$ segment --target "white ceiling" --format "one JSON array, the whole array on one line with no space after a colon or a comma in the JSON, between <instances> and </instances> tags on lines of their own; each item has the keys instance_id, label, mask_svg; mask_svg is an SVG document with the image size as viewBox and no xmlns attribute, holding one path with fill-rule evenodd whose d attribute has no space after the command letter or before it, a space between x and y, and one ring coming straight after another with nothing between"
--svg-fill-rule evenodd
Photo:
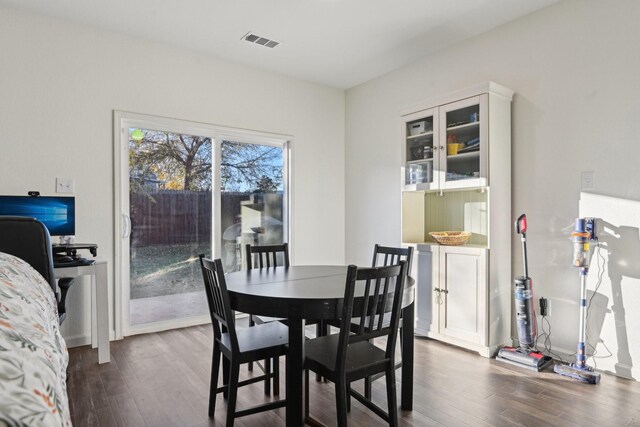
<instances>
[{"instance_id":1,"label":"white ceiling","mask_svg":"<svg viewBox=\"0 0 640 427\"><path fill-rule=\"evenodd\" d=\"M559 1L555 0L105 0L0 0L1 5L27 10L213 55L220 58L339 88L348 88L379 76L439 50ZM281 42L280 46L270 49L240 40L247 31Z\"/></svg>"}]
</instances>

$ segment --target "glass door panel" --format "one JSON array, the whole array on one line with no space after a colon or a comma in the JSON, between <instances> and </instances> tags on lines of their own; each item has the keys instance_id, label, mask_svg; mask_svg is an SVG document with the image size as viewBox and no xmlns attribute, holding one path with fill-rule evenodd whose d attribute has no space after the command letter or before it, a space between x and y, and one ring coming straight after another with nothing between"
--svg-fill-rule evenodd
<instances>
[{"instance_id":1,"label":"glass door panel","mask_svg":"<svg viewBox=\"0 0 640 427\"><path fill-rule=\"evenodd\" d=\"M452 104L444 107L444 123L446 147L446 165L444 177L445 183L464 180L477 179L481 177L481 155L482 145L481 132L480 99L478 97Z\"/></svg>"},{"instance_id":2,"label":"glass door panel","mask_svg":"<svg viewBox=\"0 0 640 427\"><path fill-rule=\"evenodd\" d=\"M404 183L407 185L434 184L434 162L437 162L437 146L434 146L434 115L423 112L424 115L418 118L406 122L405 135L405 151L406 159Z\"/></svg>"},{"instance_id":3,"label":"glass door panel","mask_svg":"<svg viewBox=\"0 0 640 427\"><path fill-rule=\"evenodd\" d=\"M212 252L212 138L145 129L129 128L129 215L131 224L129 240L130 282L129 324L133 326L209 314L204 296L198 254L203 253L210 257Z\"/></svg>"},{"instance_id":4,"label":"glass door panel","mask_svg":"<svg viewBox=\"0 0 640 427\"><path fill-rule=\"evenodd\" d=\"M245 251L245 244L258 245L280 244L286 241L287 222L286 207L286 153L284 144L270 145L222 140L220 149L221 163L221 231L220 238L222 258L225 271L232 272L246 268Z\"/></svg>"}]
</instances>

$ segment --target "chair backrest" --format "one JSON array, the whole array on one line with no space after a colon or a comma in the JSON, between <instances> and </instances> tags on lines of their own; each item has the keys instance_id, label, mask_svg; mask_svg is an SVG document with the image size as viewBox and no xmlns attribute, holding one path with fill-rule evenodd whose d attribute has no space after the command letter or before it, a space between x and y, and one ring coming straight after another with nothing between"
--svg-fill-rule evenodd
<instances>
[{"instance_id":1,"label":"chair backrest","mask_svg":"<svg viewBox=\"0 0 640 427\"><path fill-rule=\"evenodd\" d=\"M49 232L43 223L34 218L11 216L0 216L0 252L4 252L15 256L25 261L41 274L50 285L57 298L57 287L54 272L52 250Z\"/></svg>"},{"instance_id":2,"label":"chair backrest","mask_svg":"<svg viewBox=\"0 0 640 427\"><path fill-rule=\"evenodd\" d=\"M238 352L239 348L237 338L233 313L230 306L229 298L221 259L210 260L205 258L203 254L199 255L207 300L210 314L214 330L214 337L219 340L223 332L228 332L231 342L232 351Z\"/></svg>"},{"instance_id":3,"label":"chair backrest","mask_svg":"<svg viewBox=\"0 0 640 427\"><path fill-rule=\"evenodd\" d=\"M372 267L381 266L397 265L401 260L405 260L407 263L407 273L408 275L411 271L413 251L413 247L400 248L383 246L376 244L374 248Z\"/></svg>"},{"instance_id":4,"label":"chair backrest","mask_svg":"<svg viewBox=\"0 0 640 427\"><path fill-rule=\"evenodd\" d=\"M393 360L399 323L401 306L407 267L406 261L400 261L398 265L367 268L361 268L351 265L348 269L338 349L338 355L335 368L344 369L348 345L354 343L387 335L387 340L385 353L388 359ZM354 312L359 318L358 329L350 328ZM391 313L390 321L385 321L385 316ZM358 288L358 297L354 297L356 292Z\"/></svg>"},{"instance_id":5,"label":"chair backrest","mask_svg":"<svg viewBox=\"0 0 640 427\"><path fill-rule=\"evenodd\" d=\"M280 245L261 245L261 246L246 244L246 251L247 269L257 268L274 267L278 265L278 258L282 258L281 266L289 267L289 260L288 243L284 243Z\"/></svg>"}]
</instances>

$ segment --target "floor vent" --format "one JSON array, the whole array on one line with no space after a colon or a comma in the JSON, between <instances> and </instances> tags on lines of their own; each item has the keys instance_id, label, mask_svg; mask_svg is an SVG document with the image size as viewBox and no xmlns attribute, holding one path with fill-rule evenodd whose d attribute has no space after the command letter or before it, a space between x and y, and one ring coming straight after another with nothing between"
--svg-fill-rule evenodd
<instances>
[{"instance_id":1,"label":"floor vent","mask_svg":"<svg viewBox=\"0 0 640 427\"><path fill-rule=\"evenodd\" d=\"M242 39L249 42L264 46L269 48L273 48L279 45L281 43L255 34L251 32L246 33Z\"/></svg>"}]
</instances>

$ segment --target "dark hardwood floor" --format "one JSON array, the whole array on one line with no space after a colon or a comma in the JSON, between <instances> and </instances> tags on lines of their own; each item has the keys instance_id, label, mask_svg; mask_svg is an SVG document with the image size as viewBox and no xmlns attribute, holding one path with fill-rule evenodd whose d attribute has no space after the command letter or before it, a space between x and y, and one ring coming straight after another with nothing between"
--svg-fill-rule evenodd
<instances>
[{"instance_id":1,"label":"dark hardwood floor","mask_svg":"<svg viewBox=\"0 0 640 427\"><path fill-rule=\"evenodd\" d=\"M413 411L400 411L400 426L640 426L640 383L603 374L601 383L595 386L583 384L550 372L535 373L504 365L469 352L431 340L416 338L415 357L415 394ZM93 426L224 426L226 405L220 394L218 398L215 420L207 419L208 386L211 358L212 326L207 325L131 337L111 343L112 363L97 365L97 351L84 347L70 349L70 360L68 390L73 422L76 427ZM313 416L328 425L335 425L333 383L311 382L311 411ZM284 409L238 419L236 426L284 426ZM371 427L385 425L382 421L353 399L349 425ZM272 399L264 396L261 383L241 388L238 395L238 409ZM384 379L374 382L374 400L382 406L385 401ZM241 370L241 378L249 375L244 365ZM281 381L284 393L284 376Z\"/></svg>"}]
</instances>

